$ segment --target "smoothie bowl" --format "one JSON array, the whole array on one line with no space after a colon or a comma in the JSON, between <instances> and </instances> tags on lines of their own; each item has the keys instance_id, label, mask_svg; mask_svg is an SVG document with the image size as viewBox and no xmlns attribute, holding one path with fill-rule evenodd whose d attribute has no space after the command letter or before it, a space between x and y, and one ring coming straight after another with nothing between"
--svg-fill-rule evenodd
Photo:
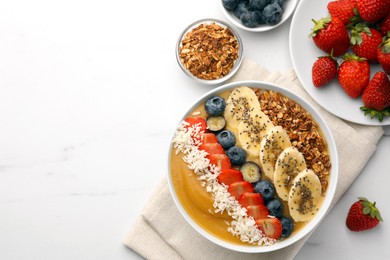
<instances>
[{"instance_id":1,"label":"smoothie bowl","mask_svg":"<svg viewBox=\"0 0 390 260\"><path fill-rule=\"evenodd\" d=\"M325 216L335 193L338 175L338 160L336 146L330 131L323 119L311 105L285 88L270 83L255 81L246 81L227 84L211 91L194 103L184 116L174 132L169 153L169 162L168 181L173 200L186 221L198 232L211 241L223 247L240 252L255 253L274 251L285 247L299 240L315 228Z\"/></svg>"}]
</instances>

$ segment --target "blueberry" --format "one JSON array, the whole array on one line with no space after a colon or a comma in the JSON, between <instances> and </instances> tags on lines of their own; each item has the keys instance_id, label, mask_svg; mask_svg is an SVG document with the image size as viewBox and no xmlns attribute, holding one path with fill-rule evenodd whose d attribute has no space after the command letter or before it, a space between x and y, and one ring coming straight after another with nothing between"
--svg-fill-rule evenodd
<instances>
[{"instance_id":1,"label":"blueberry","mask_svg":"<svg viewBox=\"0 0 390 260\"><path fill-rule=\"evenodd\" d=\"M208 114L212 116L217 116L222 115L226 107L226 101L222 98L218 96L213 96L207 100L205 104L205 109Z\"/></svg>"},{"instance_id":2,"label":"blueberry","mask_svg":"<svg viewBox=\"0 0 390 260\"><path fill-rule=\"evenodd\" d=\"M222 1L224 8L228 10L232 10L237 7L237 6L239 2L239 0L222 0Z\"/></svg>"},{"instance_id":3,"label":"blueberry","mask_svg":"<svg viewBox=\"0 0 390 260\"><path fill-rule=\"evenodd\" d=\"M280 22L282 15L283 11L281 7L276 3L275 2L273 3L268 5L264 8L262 12L263 18L266 24L270 25L274 25Z\"/></svg>"},{"instance_id":4,"label":"blueberry","mask_svg":"<svg viewBox=\"0 0 390 260\"><path fill-rule=\"evenodd\" d=\"M256 12L258 17L257 25L258 23L258 25L265 24L262 13L260 10L256 10L253 12Z\"/></svg>"},{"instance_id":5,"label":"blueberry","mask_svg":"<svg viewBox=\"0 0 390 260\"><path fill-rule=\"evenodd\" d=\"M240 19L243 25L249 28L251 28L255 27L258 23L259 18L257 13L253 11L249 11L244 13L240 16Z\"/></svg>"},{"instance_id":6,"label":"blueberry","mask_svg":"<svg viewBox=\"0 0 390 260\"><path fill-rule=\"evenodd\" d=\"M255 9L260 10L264 9L264 7L268 5L269 3L270 5L271 0L249 0L249 3L251 7Z\"/></svg>"},{"instance_id":7,"label":"blueberry","mask_svg":"<svg viewBox=\"0 0 390 260\"><path fill-rule=\"evenodd\" d=\"M276 198L274 198L266 203L266 207L268 208L270 215L277 217L281 217L283 213L284 207L284 206L280 200Z\"/></svg>"},{"instance_id":8,"label":"blueberry","mask_svg":"<svg viewBox=\"0 0 390 260\"><path fill-rule=\"evenodd\" d=\"M244 164L246 161L246 155L245 151L241 148L236 146L233 146L227 150L226 154L229 158L231 162L232 165L240 166Z\"/></svg>"},{"instance_id":9,"label":"blueberry","mask_svg":"<svg viewBox=\"0 0 390 260\"><path fill-rule=\"evenodd\" d=\"M244 13L251 11L251 8L248 1L241 1L233 11L233 13L239 20L241 16Z\"/></svg>"},{"instance_id":10,"label":"blueberry","mask_svg":"<svg viewBox=\"0 0 390 260\"><path fill-rule=\"evenodd\" d=\"M294 228L294 224L292 219L288 217L282 217L281 216L280 221L282 225L282 232L281 237L283 237L285 238L290 236Z\"/></svg>"},{"instance_id":11,"label":"blueberry","mask_svg":"<svg viewBox=\"0 0 390 260\"><path fill-rule=\"evenodd\" d=\"M235 136L231 131L228 130L224 130L220 132L216 135L218 141L225 150L227 150L235 145L236 141L236 137Z\"/></svg>"},{"instance_id":12,"label":"blueberry","mask_svg":"<svg viewBox=\"0 0 390 260\"><path fill-rule=\"evenodd\" d=\"M225 126L226 124L226 120L221 116L211 116L206 119L207 127L210 131L215 132L222 130Z\"/></svg>"},{"instance_id":13,"label":"blueberry","mask_svg":"<svg viewBox=\"0 0 390 260\"><path fill-rule=\"evenodd\" d=\"M275 194L275 188L273 184L269 181L265 180L261 180L256 183L254 189L256 193L260 193L263 197L264 200L267 201L273 198Z\"/></svg>"}]
</instances>

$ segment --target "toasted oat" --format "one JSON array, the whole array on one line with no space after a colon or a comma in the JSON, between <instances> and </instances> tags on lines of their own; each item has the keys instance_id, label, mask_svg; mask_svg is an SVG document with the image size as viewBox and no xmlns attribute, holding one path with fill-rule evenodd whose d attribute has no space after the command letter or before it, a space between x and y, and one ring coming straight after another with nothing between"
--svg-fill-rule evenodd
<instances>
[{"instance_id":1,"label":"toasted oat","mask_svg":"<svg viewBox=\"0 0 390 260\"><path fill-rule=\"evenodd\" d=\"M220 78L228 74L234 66L234 62L237 60L239 47L237 39L229 28L225 28L215 23L210 23L208 24L201 24L187 33L181 43L180 52L179 54L181 62L188 71L196 77L205 80L211 80Z\"/></svg>"},{"instance_id":2,"label":"toasted oat","mask_svg":"<svg viewBox=\"0 0 390 260\"><path fill-rule=\"evenodd\" d=\"M325 193L327 187L331 164L326 142L322 136L320 128L308 112L303 109L299 104L277 92L254 89L259 99L261 106L261 110L268 115L274 125L279 125L286 129L291 141L292 145L298 149L304 156L308 167L312 169L317 175L321 181L322 189Z\"/></svg>"}]
</instances>

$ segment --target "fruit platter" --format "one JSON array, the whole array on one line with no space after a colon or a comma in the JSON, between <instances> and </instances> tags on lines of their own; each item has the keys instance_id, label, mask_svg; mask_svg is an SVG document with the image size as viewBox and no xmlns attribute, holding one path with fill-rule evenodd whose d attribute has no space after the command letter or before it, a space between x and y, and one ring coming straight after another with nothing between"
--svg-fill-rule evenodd
<instances>
[{"instance_id":1,"label":"fruit platter","mask_svg":"<svg viewBox=\"0 0 390 260\"><path fill-rule=\"evenodd\" d=\"M254 81L245 81L226 84L209 92L192 105L177 127L173 135L168 159L169 167L168 182L175 203L184 217L191 226L206 238L221 246L242 252L267 252L279 249L294 243L310 232L321 221L330 205L335 191L338 175L338 161L336 147L330 131L322 118L314 108L302 99L284 88L270 83Z\"/></svg>"},{"instance_id":2,"label":"fruit platter","mask_svg":"<svg viewBox=\"0 0 390 260\"><path fill-rule=\"evenodd\" d=\"M314 1L302 0L298 6L291 24L290 35L290 52L293 64L299 79L306 90L316 102L333 114L348 121L365 125L390 125L390 84L388 77L390 56L390 35L388 35L390 20L390 6L388 1L378 1L372 6L366 1L343 0L333 1Z\"/></svg>"}]
</instances>

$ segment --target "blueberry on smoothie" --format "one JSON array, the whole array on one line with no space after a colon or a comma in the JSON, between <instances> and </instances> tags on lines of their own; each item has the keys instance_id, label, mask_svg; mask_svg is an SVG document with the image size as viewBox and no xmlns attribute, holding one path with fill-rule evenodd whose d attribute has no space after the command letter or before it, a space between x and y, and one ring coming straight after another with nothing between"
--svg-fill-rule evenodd
<instances>
[{"instance_id":1,"label":"blueberry on smoothie","mask_svg":"<svg viewBox=\"0 0 390 260\"><path fill-rule=\"evenodd\" d=\"M218 141L224 149L225 150L227 150L235 145L236 141L236 137L235 136L231 131L227 130L224 130L220 132L216 135Z\"/></svg>"},{"instance_id":2,"label":"blueberry on smoothie","mask_svg":"<svg viewBox=\"0 0 390 260\"><path fill-rule=\"evenodd\" d=\"M211 116L218 116L222 115L226 107L226 101L222 98L218 96L213 96L207 100L205 104L205 109L207 113Z\"/></svg>"},{"instance_id":3,"label":"blueberry on smoothie","mask_svg":"<svg viewBox=\"0 0 390 260\"><path fill-rule=\"evenodd\" d=\"M225 9L230 10L231 10L235 9L240 1L238 0L222 0L222 3Z\"/></svg>"},{"instance_id":4,"label":"blueberry on smoothie","mask_svg":"<svg viewBox=\"0 0 390 260\"><path fill-rule=\"evenodd\" d=\"M275 188L273 184L270 181L266 180L261 180L257 182L254 187L254 191L257 193L260 193L265 201L271 200L273 198L275 194Z\"/></svg>"},{"instance_id":5,"label":"blueberry on smoothie","mask_svg":"<svg viewBox=\"0 0 390 260\"><path fill-rule=\"evenodd\" d=\"M221 116L209 116L206 121L208 129L213 132L216 132L221 130L225 127L226 123L226 120Z\"/></svg>"},{"instance_id":6,"label":"blueberry on smoothie","mask_svg":"<svg viewBox=\"0 0 390 260\"><path fill-rule=\"evenodd\" d=\"M246 155L245 151L241 148L236 146L233 146L226 151L226 155L228 156L230 160L232 165L240 166L243 165L246 161Z\"/></svg>"},{"instance_id":7,"label":"blueberry on smoothie","mask_svg":"<svg viewBox=\"0 0 390 260\"><path fill-rule=\"evenodd\" d=\"M283 237L285 238L290 236L294 228L294 224L292 219L288 217L282 217L281 216L280 221L282 225L282 232L281 237Z\"/></svg>"},{"instance_id":8,"label":"blueberry on smoothie","mask_svg":"<svg viewBox=\"0 0 390 260\"><path fill-rule=\"evenodd\" d=\"M268 208L270 215L277 217L281 217L283 213L284 207L283 203L279 200L280 199L275 198L266 203L266 207Z\"/></svg>"}]
</instances>

